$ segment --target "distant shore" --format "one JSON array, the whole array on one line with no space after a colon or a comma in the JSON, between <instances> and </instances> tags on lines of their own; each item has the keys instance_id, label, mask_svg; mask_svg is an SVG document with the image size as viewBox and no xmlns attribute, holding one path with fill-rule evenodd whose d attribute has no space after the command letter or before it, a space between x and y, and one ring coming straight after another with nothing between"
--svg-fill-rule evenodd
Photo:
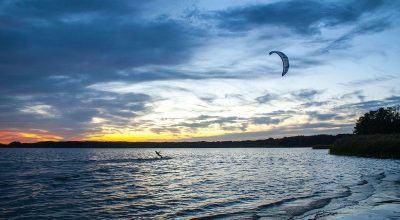
<instances>
[{"instance_id":1,"label":"distant shore","mask_svg":"<svg viewBox=\"0 0 400 220\"><path fill-rule=\"evenodd\" d=\"M57 142L51 141L47 141L32 143L27 143L13 142L9 144L0 144L0 148L288 148L311 147L314 149L329 149L329 154L353 156L400 159L400 134L390 135L361 135L340 134L336 135L324 135L302 136L297 136L278 138L270 138L262 140L226 141L216 141L210 142L206 141L194 142L118 142L96 141L63 141Z\"/></svg>"},{"instance_id":2,"label":"distant shore","mask_svg":"<svg viewBox=\"0 0 400 220\"><path fill-rule=\"evenodd\" d=\"M337 135L324 135L302 136L297 136L278 138L270 138L262 140L227 141L217 141L209 142L205 141L195 142L117 142L95 141L62 141L60 142L46 141L34 143L25 143L15 142L5 145L0 145L0 147L23 148L253 148L294 147L292 148L301 147L325 146L333 144L338 139L348 136L350 134L339 134Z\"/></svg>"},{"instance_id":3,"label":"distant shore","mask_svg":"<svg viewBox=\"0 0 400 220\"><path fill-rule=\"evenodd\" d=\"M332 147L330 149L330 154L352 156L372 157L379 158L387 158L400 159L400 134L388 134L386 135L357 135L349 136L336 140Z\"/></svg>"}]
</instances>

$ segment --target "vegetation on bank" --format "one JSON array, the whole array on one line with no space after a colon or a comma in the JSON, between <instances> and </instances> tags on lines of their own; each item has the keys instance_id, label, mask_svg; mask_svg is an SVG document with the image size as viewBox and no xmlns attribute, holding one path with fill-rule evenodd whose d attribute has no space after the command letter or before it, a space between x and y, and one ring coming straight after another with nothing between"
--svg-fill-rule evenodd
<instances>
[{"instance_id":1,"label":"vegetation on bank","mask_svg":"<svg viewBox=\"0 0 400 220\"><path fill-rule=\"evenodd\" d=\"M385 135L378 134L376 135L355 135L343 138L337 140L330 149L331 154L341 155L358 156L368 157L387 158L400 159L400 134L390 135L391 134Z\"/></svg>"},{"instance_id":2,"label":"vegetation on bank","mask_svg":"<svg viewBox=\"0 0 400 220\"><path fill-rule=\"evenodd\" d=\"M6 146L8 147L19 148L111 148L109 147L118 148L249 148L282 147L309 147L317 145L329 145L334 143L338 139L347 135L340 134L338 135L324 135L302 136L298 136L278 138L270 138L263 140L230 141L222 141L208 142L204 141L198 142L107 142L85 141L75 141L55 142L49 141L33 143L27 143L13 142Z\"/></svg>"},{"instance_id":3,"label":"vegetation on bank","mask_svg":"<svg viewBox=\"0 0 400 220\"><path fill-rule=\"evenodd\" d=\"M330 144L320 144L312 146L312 149L317 149L315 150L324 149L330 149L332 145Z\"/></svg>"},{"instance_id":4,"label":"vegetation on bank","mask_svg":"<svg viewBox=\"0 0 400 220\"><path fill-rule=\"evenodd\" d=\"M390 107L385 109L380 107L378 110L366 113L358 119L354 128L354 135L345 137L337 140L330 149L330 154L368 157L385 158L393 158L400 159L400 116L399 107Z\"/></svg>"}]
</instances>

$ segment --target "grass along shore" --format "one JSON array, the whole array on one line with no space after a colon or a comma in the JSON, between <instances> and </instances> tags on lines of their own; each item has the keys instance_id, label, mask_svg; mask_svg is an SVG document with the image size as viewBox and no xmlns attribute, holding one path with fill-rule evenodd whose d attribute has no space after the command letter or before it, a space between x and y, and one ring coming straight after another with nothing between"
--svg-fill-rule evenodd
<instances>
[{"instance_id":1,"label":"grass along shore","mask_svg":"<svg viewBox=\"0 0 400 220\"><path fill-rule=\"evenodd\" d=\"M336 140L332 147L330 149L330 154L340 155L357 156L370 157L381 158L385 158L400 159L400 134L380 135L354 135Z\"/></svg>"}]
</instances>

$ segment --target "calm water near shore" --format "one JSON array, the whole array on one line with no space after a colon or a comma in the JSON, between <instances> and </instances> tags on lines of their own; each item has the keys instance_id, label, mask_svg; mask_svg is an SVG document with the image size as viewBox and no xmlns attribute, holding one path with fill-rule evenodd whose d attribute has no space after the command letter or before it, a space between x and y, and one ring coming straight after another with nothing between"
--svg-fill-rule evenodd
<instances>
[{"instance_id":1,"label":"calm water near shore","mask_svg":"<svg viewBox=\"0 0 400 220\"><path fill-rule=\"evenodd\" d=\"M309 148L291 149L160 149L165 158L159 160L152 149L17 149L5 148L0 150L0 219L25 218L147 218L200 218L204 217L233 219L254 218L290 219L327 218L350 218L357 213L361 216L371 210L378 210L375 216L400 218L400 212L395 211L400 207L400 160L386 160L328 155L327 150L313 150Z\"/></svg>"}]
</instances>

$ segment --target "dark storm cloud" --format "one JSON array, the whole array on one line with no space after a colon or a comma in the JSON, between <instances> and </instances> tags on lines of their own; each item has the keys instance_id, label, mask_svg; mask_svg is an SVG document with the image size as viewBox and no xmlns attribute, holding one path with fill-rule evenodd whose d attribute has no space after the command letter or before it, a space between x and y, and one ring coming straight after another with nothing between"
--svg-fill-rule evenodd
<instances>
[{"instance_id":1,"label":"dark storm cloud","mask_svg":"<svg viewBox=\"0 0 400 220\"><path fill-rule=\"evenodd\" d=\"M190 59L193 49L201 44L201 37L204 32L181 22L163 17L155 18L150 21L139 17L139 10L144 3L135 3L128 1L88 1L5 1L0 4L0 71L2 75L0 85L2 92L22 92L25 88L31 92L41 91L45 87L50 91L54 89L48 81L49 76L66 76L75 80L72 87L80 87L98 82L114 80L130 80L137 81L168 78L183 78L184 74L176 72L168 74L156 72L134 72L132 68L150 65L166 65L182 63ZM22 84L26 81L30 85Z\"/></svg>"},{"instance_id":2,"label":"dark storm cloud","mask_svg":"<svg viewBox=\"0 0 400 220\"><path fill-rule=\"evenodd\" d=\"M190 49L197 44L195 34L184 26L173 21L165 21L146 23L124 23L118 20L104 20L100 19L89 23L53 23L48 26L25 27L21 30L14 31L6 28L0 30L0 43L1 71L8 75L34 74L38 76L59 74L98 74L97 78L108 77L105 73L115 75L119 72L138 66L153 64L176 64L188 59L190 55ZM15 45L12 49L8 47Z\"/></svg>"},{"instance_id":3,"label":"dark storm cloud","mask_svg":"<svg viewBox=\"0 0 400 220\"><path fill-rule=\"evenodd\" d=\"M136 71L132 68L150 65L166 65L182 63L190 59L194 49L203 43L207 34L205 30L201 30L181 21L172 20L165 16L147 20L142 17L146 2L116 1L69 1L65 0L25 1L3 1L0 5L0 70L4 79L0 82L1 92L24 91L34 92L44 90L53 91L59 86L50 86L47 76L66 75L75 81L69 84L67 88L81 87L98 82L121 80L141 81L163 79L229 76L224 73L215 72L204 75L193 73L186 74L179 71ZM285 26L299 33L315 33L321 25L335 25L355 21L362 15L380 8L384 1L372 1L336 3L325 4L314 1L287 1L263 5L253 5L216 12L213 16L224 27L241 29L267 25ZM300 59L301 66L314 65L323 61ZM28 82L30 86L22 85L21 81Z\"/></svg>"},{"instance_id":4,"label":"dark storm cloud","mask_svg":"<svg viewBox=\"0 0 400 220\"><path fill-rule=\"evenodd\" d=\"M352 23L358 21L362 15L379 9L387 1L373 0L368 0L364 1L348 1L327 3L319 1L290 1L278 2L262 5L252 5L239 8L235 8L220 12L217 12L214 16L219 22L219 27L234 31L238 31L249 30L257 27L268 26L275 26L286 27L296 33L308 35L312 34L319 33L319 28L324 27L330 27L342 24Z\"/></svg>"},{"instance_id":5,"label":"dark storm cloud","mask_svg":"<svg viewBox=\"0 0 400 220\"><path fill-rule=\"evenodd\" d=\"M4 1L0 2L0 12L4 12L0 14L3 19L2 26L6 25L10 26L15 25L19 26L35 24L40 25L46 25L50 20L54 20L58 21L62 20L66 21L89 20L95 17L117 16L137 14L144 3L135 2L135 4L133 4L128 1L114 0L116 1L99 0L94 2L89 0L15 0L11 1Z\"/></svg>"}]
</instances>

